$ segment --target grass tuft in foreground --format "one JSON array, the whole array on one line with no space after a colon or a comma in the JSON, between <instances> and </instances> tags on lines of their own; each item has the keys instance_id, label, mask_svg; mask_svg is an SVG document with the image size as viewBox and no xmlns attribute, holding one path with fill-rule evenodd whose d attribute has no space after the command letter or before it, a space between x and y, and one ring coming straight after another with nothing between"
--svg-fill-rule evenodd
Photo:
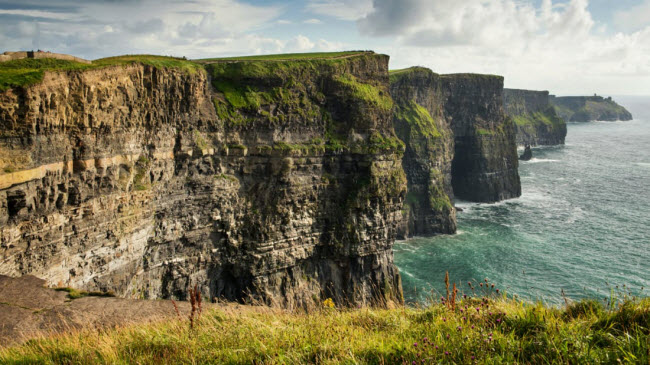
<instances>
[{"instance_id":1,"label":"grass tuft in foreground","mask_svg":"<svg viewBox=\"0 0 650 365\"><path fill-rule=\"evenodd\" d=\"M476 296L455 296L456 289L440 303L423 308L369 309L338 309L329 301L324 302L321 309L310 313L297 313L263 307L227 305L219 309L207 311L191 325L186 318L98 332L86 331L63 336L33 340L23 345L0 351L0 364L47 363L132 363L147 364L170 363L188 364L205 363L263 363L270 364L293 363L426 363L648 363L650 359L650 299L628 299L614 308L605 308L599 301L586 301L570 304L562 309L510 299L503 294Z\"/></svg>"}]
</instances>

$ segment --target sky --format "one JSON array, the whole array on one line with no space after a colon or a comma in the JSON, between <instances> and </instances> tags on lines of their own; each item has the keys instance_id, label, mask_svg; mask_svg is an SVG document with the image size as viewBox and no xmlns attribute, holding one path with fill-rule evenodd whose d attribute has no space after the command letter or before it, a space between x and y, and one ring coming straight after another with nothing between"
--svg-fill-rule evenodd
<instances>
[{"instance_id":1,"label":"sky","mask_svg":"<svg viewBox=\"0 0 650 365\"><path fill-rule=\"evenodd\" d=\"M123 54L156 54L201 58L273 53L354 50L370 50L391 55L390 69L396 69L418 65L427 67L438 73L472 72L504 75L506 87L549 91L558 95L650 95L650 0L306 0L302 1L240 0L0 0L0 51L43 49L91 59Z\"/></svg>"}]
</instances>

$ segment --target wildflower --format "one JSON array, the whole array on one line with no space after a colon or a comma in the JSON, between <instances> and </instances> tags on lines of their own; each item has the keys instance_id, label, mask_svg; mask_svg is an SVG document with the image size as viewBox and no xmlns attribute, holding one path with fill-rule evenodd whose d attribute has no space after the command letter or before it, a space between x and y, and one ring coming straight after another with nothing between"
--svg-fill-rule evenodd
<instances>
[{"instance_id":1,"label":"wildflower","mask_svg":"<svg viewBox=\"0 0 650 365\"><path fill-rule=\"evenodd\" d=\"M436 350L440 348L436 345L435 348Z\"/></svg>"},{"instance_id":2,"label":"wildflower","mask_svg":"<svg viewBox=\"0 0 650 365\"><path fill-rule=\"evenodd\" d=\"M474 360L475 358L475 356L471 356L471 360Z\"/></svg>"},{"instance_id":3,"label":"wildflower","mask_svg":"<svg viewBox=\"0 0 650 365\"><path fill-rule=\"evenodd\" d=\"M417 347L418 346L417 342L412 345L415 347Z\"/></svg>"},{"instance_id":4,"label":"wildflower","mask_svg":"<svg viewBox=\"0 0 650 365\"><path fill-rule=\"evenodd\" d=\"M427 336L426 338L425 336L423 339L423 342L427 342L428 340Z\"/></svg>"},{"instance_id":5,"label":"wildflower","mask_svg":"<svg viewBox=\"0 0 650 365\"><path fill-rule=\"evenodd\" d=\"M443 322L446 322L446 318L443 317L442 321L443 319Z\"/></svg>"},{"instance_id":6,"label":"wildflower","mask_svg":"<svg viewBox=\"0 0 650 365\"><path fill-rule=\"evenodd\" d=\"M416 365L416 361L412 361L412 365Z\"/></svg>"},{"instance_id":7,"label":"wildflower","mask_svg":"<svg viewBox=\"0 0 650 365\"><path fill-rule=\"evenodd\" d=\"M463 296L466 300L467 296L465 293Z\"/></svg>"},{"instance_id":8,"label":"wildflower","mask_svg":"<svg viewBox=\"0 0 650 365\"><path fill-rule=\"evenodd\" d=\"M488 316L489 314L491 317L492 313L493 312L488 312Z\"/></svg>"},{"instance_id":9,"label":"wildflower","mask_svg":"<svg viewBox=\"0 0 650 365\"><path fill-rule=\"evenodd\" d=\"M447 351L445 351L445 355L449 355L449 352Z\"/></svg>"},{"instance_id":10,"label":"wildflower","mask_svg":"<svg viewBox=\"0 0 650 365\"><path fill-rule=\"evenodd\" d=\"M500 323L501 321L501 319L497 319L497 323Z\"/></svg>"},{"instance_id":11,"label":"wildflower","mask_svg":"<svg viewBox=\"0 0 650 365\"><path fill-rule=\"evenodd\" d=\"M474 327L476 326L472 325L471 328L474 329Z\"/></svg>"},{"instance_id":12,"label":"wildflower","mask_svg":"<svg viewBox=\"0 0 650 365\"><path fill-rule=\"evenodd\" d=\"M493 284L491 284L491 287L494 288L496 286Z\"/></svg>"},{"instance_id":13,"label":"wildflower","mask_svg":"<svg viewBox=\"0 0 650 365\"><path fill-rule=\"evenodd\" d=\"M459 309L459 310L462 314L463 310L463 309Z\"/></svg>"},{"instance_id":14,"label":"wildflower","mask_svg":"<svg viewBox=\"0 0 650 365\"><path fill-rule=\"evenodd\" d=\"M496 289L496 293L498 294L499 293L499 289Z\"/></svg>"},{"instance_id":15,"label":"wildflower","mask_svg":"<svg viewBox=\"0 0 650 365\"><path fill-rule=\"evenodd\" d=\"M458 326L457 329L458 331L462 331L462 327L460 326Z\"/></svg>"},{"instance_id":16,"label":"wildflower","mask_svg":"<svg viewBox=\"0 0 650 365\"><path fill-rule=\"evenodd\" d=\"M480 312L480 308L478 307L476 308L475 308L477 312Z\"/></svg>"}]
</instances>

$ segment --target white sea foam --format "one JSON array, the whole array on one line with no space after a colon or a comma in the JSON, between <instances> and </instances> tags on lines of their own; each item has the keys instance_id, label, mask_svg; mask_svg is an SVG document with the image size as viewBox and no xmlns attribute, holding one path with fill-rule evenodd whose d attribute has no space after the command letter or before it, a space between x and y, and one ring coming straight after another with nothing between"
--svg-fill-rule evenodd
<instances>
[{"instance_id":1,"label":"white sea foam","mask_svg":"<svg viewBox=\"0 0 650 365\"><path fill-rule=\"evenodd\" d=\"M561 160L549 159L544 159L532 158L531 160L527 161L523 161L523 163L533 163L550 162L558 162Z\"/></svg>"},{"instance_id":2,"label":"white sea foam","mask_svg":"<svg viewBox=\"0 0 650 365\"><path fill-rule=\"evenodd\" d=\"M644 167L650 167L650 163L644 162L638 162L633 164Z\"/></svg>"}]
</instances>

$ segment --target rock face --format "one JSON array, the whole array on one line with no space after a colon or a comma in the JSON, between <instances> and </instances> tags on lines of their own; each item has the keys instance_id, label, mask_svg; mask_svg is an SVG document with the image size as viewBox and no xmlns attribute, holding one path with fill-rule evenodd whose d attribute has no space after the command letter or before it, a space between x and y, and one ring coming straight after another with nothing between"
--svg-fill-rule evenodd
<instances>
[{"instance_id":1,"label":"rock face","mask_svg":"<svg viewBox=\"0 0 650 365\"><path fill-rule=\"evenodd\" d=\"M243 301L250 297L285 306L301 306L332 296L339 303L365 304L375 300L402 300L399 274L393 263L392 247L406 192L406 179L401 165L403 146L393 132L387 56L367 53L332 60L217 62L193 71L139 64L69 72L46 72L42 83L0 93L0 259L0 274L15 276L33 274L53 285L114 292L119 296L133 298L184 298L189 288L198 283L205 296Z\"/></svg>"},{"instance_id":2,"label":"rock face","mask_svg":"<svg viewBox=\"0 0 650 365\"><path fill-rule=\"evenodd\" d=\"M504 89L504 106L507 114L514 119L517 133L516 134L517 144L523 146L528 145L532 146L543 145L559 145L564 143L567 132L566 123L557 114L555 108L551 105L548 91L537 91L513 89Z\"/></svg>"},{"instance_id":3,"label":"rock face","mask_svg":"<svg viewBox=\"0 0 650 365\"><path fill-rule=\"evenodd\" d=\"M454 138L448 117L444 113L444 106L445 99L440 76L425 68L414 68L391 73L391 94L395 102L394 125L398 137L405 143L406 149L403 160L403 165L407 176L408 190L403 212L405 221L398 237L403 238L416 235L429 235L443 233L450 234L456 232L456 214L453 204L453 191L451 181L451 168L454 152Z\"/></svg>"},{"instance_id":4,"label":"rock face","mask_svg":"<svg viewBox=\"0 0 650 365\"><path fill-rule=\"evenodd\" d=\"M442 86L446 100L444 104L444 113L449 117L455 140L455 152L452 164L452 184L455 197L465 200L490 203L521 196L521 188L518 170L518 159L515 138L515 129L513 121L505 115L503 105L503 76L467 74L442 75Z\"/></svg>"},{"instance_id":5,"label":"rock face","mask_svg":"<svg viewBox=\"0 0 650 365\"><path fill-rule=\"evenodd\" d=\"M429 235L439 233L454 233L456 229L456 212L453 206L454 197L477 202L494 202L519 196L521 192L513 121L505 116L503 108L503 78L496 76L467 74L439 75L426 68L416 67L408 69L391 72L391 93L396 103L394 121L396 133L406 146L403 162L408 182L408 192L404 210L404 222L399 236Z\"/></svg>"},{"instance_id":6,"label":"rock face","mask_svg":"<svg viewBox=\"0 0 650 365\"><path fill-rule=\"evenodd\" d=\"M555 107L559 116L567 121L576 122L603 121L627 121L633 119L631 113L611 99L611 97L605 98L601 96L593 95L595 96L577 96L561 97L551 96L551 102Z\"/></svg>"},{"instance_id":7,"label":"rock face","mask_svg":"<svg viewBox=\"0 0 650 365\"><path fill-rule=\"evenodd\" d=\"M522 155L520 155L519 159L523 161L527 161L531 160L533 156L531 146L526 144L525 149Z\"/></svg>"}]
</instances>

